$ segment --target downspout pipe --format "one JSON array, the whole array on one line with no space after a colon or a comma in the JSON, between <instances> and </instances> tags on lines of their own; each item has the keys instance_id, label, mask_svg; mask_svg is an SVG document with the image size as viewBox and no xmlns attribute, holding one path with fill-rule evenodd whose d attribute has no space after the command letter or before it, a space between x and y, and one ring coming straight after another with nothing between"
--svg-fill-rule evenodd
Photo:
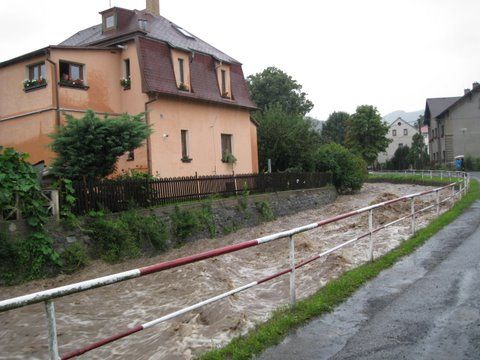
<instances>
[{"instance_id":1,"label":"downspout pipe","mask_svg":"<svg viewBox=\"0 0 480 360\"><path fill-rule=\"evenodd\" d=\"M151 146L151 136L150 134L147 138L147 159L148 173L149 175L153 175L152 165ZM150 125L150 120L148 108L148 105L158 100L158 94L155 94L155 98L152 99L146 102L145 101L145 106L144 110L145 114L145 120L147 125Z\"/></svg>"},{"instance_id":2,"label":"downspout pipe","mask_svg":"<svg viewBox=\"0 0 480 360\"><path fill-rule=\"evenodd\" d=\"M53 75L52 77L54 82L55 102L56 124L57 127L61 126L60 121L60 111L58 85L58 81L57 64L50 59L50 52L47 48L46 53L47 56L46 61L53 65Z\"/></svg>"}]
</instances>

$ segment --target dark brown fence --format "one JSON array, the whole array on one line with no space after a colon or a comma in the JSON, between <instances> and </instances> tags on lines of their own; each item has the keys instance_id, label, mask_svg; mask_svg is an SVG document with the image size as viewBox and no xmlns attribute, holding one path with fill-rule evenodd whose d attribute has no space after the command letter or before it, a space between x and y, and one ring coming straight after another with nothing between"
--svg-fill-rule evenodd
<instances>
[{"instance_id":1,"label":"dark brown fence","mask_svg":"<svg viewBox=\"0 0 480 360\"><path fill-rule=\"evenodd\" d=\"M123 211L131 207L145 207L163 204L202 199L212 196L227 196L238 195L245 191L252 193L262 193L280 191L323 187L332 181L329 173L275 173L273 174L248 174L192 177L164 178L149 180L105 180L93 182L79 182L73 184L75 192L76 202L73 211L77 214L84 214L92 210L104 209L113 212Z\"/></svg>"}]
</instances>

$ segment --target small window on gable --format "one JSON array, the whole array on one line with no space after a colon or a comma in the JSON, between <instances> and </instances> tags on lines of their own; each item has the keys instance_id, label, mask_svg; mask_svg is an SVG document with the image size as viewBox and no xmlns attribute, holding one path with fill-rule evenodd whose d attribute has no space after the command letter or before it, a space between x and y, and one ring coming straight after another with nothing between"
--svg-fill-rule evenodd
<instances>
[{"instance_id":1,"label":"small window on gable","mask_svg":"<svg viewBox=\"0 0 480 360\"><path fill-rule=\"evenodd\" d=\"M104 31L108 31L116 28L116 17L115 13L111 13L107 15L104 15L103 20L103 29Z\"/></svg>"},{"instance_id":2,"label":"small window on gable","mask_svg":"<svg viewBox=\"0 0 480 360\"><path fill-rule=\"evenodd\" d=\"M400 126L401 126L401 122L398 122L397 125Z\"/></svg>"},{"instance_id":3,"label":"small window on gable","mask_svg":"<svg viewBox=\"0 0 480 360\"><path fill-rule=\"evenodd\" d=\"M403 133L404 135L408 135L408 129L404 129Z\"/></svg>"},{"instance_id":4,"label":"small window on gable","mask_svg":"<svg viewBox=\"0 0 480 360\"><path fill-rule=\"evenodd\" d=\"M184 59L180 58L178 59L179 73L179 80L180 84L185 84L185 80L184 63Z\"/></svg>"},{"instance_id":5,"label":"small window on gable","mask_svg":"<svg viewBox=\"0 0 480 360\"><path fill-rule=\"evenodd\" d=\"M392 136L396 136L397 134L396 130L394 128L392 131Z\"/></svg>"}]
</instances>

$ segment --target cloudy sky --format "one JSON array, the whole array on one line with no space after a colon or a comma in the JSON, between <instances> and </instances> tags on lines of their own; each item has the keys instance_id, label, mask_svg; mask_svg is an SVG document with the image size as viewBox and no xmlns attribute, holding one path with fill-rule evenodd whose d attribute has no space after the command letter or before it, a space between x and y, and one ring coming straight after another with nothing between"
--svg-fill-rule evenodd
<instances>
[{"instance_id":1,"label":"cloudy sky","mask_svg":"<svg viewBox=\"0 0 480 360\"><path fill-rule=\"evenodd\" d=\"M374 104L383 115L396 110L410 111L423 109L427 97L458 96L475 81L480 80L480 32L478 28L480 17L480 0L319 0L315 1L251 0L236 1L220 0L160 0L161 14L206 41L242 62L246 75L257 73L269 66L275 66L285 71L301 83L315 105L310 115L325 120L331 112L340 110L353 112L358 104ZM0 37L3 45L0 54L0 62L51 44L57 44L77 31L101 22L98 12L109 7L109 0L42 0L0 1ZM141 9L145 7L145 0L111 0L112 6Z\"/></svg>"}]
</instances>

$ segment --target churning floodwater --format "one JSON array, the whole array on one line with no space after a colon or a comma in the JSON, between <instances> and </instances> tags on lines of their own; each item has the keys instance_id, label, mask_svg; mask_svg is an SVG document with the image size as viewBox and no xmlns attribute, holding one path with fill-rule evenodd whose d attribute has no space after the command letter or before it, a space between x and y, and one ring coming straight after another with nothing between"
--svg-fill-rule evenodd
<instances>
[{"instance_id":1,"label":"churning floodwater","mask_svg":"<svg viewBox=\"0 0 480 360\"><path fill-rule=\"evenodd\" d=\"M288 267L288 239L278 241L177 268L55 300L60 353L64 353L117 333L125 329L151 320L234 288L254 281ZM211 348L224 345L233 337L245 333L257 323L266 320L274 309L289 303L289 275L281 277L146 330L140 332L85 354L83 359L190 359ZM430 188L422 185L366 184L358 194L339 196L334 203L286 217L214 239L204 239L155 257L138 259L112 265L95 261L78 273L0 289L0 300L173 259L304 225L377 202ZM46 319L43 304L37 304L0 314L0 359L47 359L48 355ZM297 298L303 298L314 293L328 281L348 269L366 261L368 257L368 240L367 238L302 268L296 272ZM363 214L295 236L296 261L301 261L365 232L368 227L367 215ZM410 221L406 220L374 235L374 255L378 256L385 253L410 236ZM402 202L375 212L373 225L384 224L410 212L410 202ZM435 216L433 209L422 214L417 220L417 229L424 226ZM417 206L434 204L434 195L416 201Z\"/></svg>"}]
</instances>

